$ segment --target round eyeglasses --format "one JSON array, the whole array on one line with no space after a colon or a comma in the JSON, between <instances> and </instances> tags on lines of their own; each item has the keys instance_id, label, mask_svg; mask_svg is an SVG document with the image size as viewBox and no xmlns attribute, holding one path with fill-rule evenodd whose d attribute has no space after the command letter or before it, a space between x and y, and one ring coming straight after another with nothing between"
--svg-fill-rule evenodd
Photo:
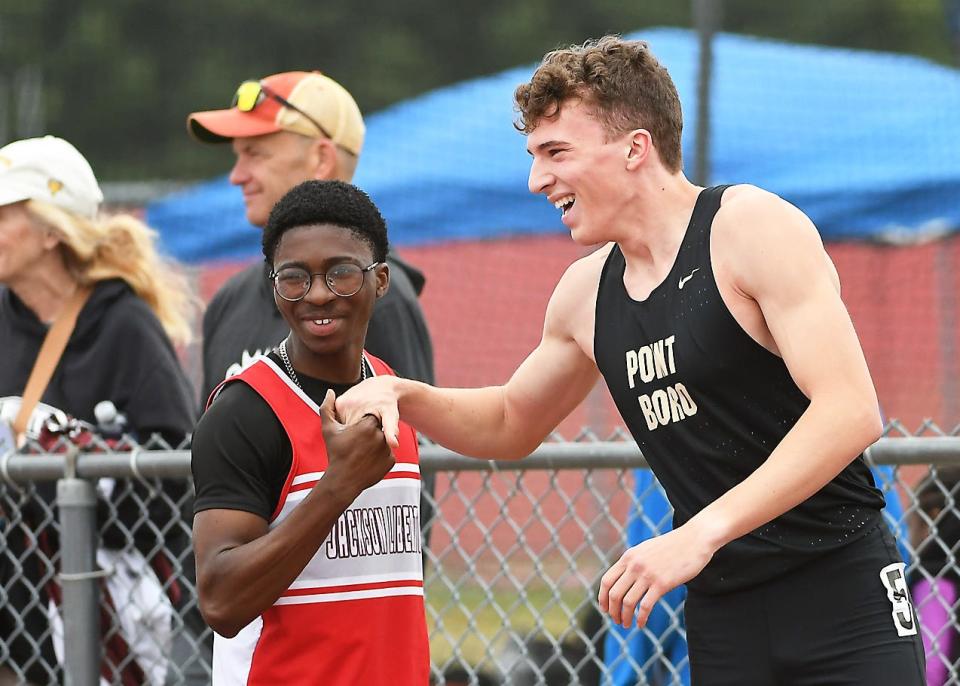
<instances>
[{"instance_id":1,"label":"round eyeglasses","mask_svg":"<svg viewBox=\"0 0 960 686\"><path fill-rule=\"evenodd\" d=\"M379 266L381 262L375 262L364 268L351 263L344 263L335 266L325 273L312 273L301 267L292 266L283 268L277 271L273 271L267 276L273 281L275 291L279 297L287 301L294 302L301 300L308 294L313 282L313 277L323 277L323 281L331 292L340 297L350 297L359 292L363 286L365 274Z\"/></svg>"}]
</instances>

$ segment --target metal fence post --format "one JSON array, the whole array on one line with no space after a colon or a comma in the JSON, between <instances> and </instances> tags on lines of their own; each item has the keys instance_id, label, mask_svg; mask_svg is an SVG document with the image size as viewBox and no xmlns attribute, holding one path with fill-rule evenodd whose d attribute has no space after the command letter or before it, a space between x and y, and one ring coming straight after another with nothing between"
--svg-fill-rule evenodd
<instances>
[{"instance_id":1,"label":"metal fence post","mask_svg":"<svg viewBox=\"0 0 960 686\"><path fill-rule=\"evenodd\" d=\"M702 186L708 186L711 179L710 147L711 143L711 96L713 81L713 39L722 22L723 0L693 0L692 11L699 40L699 59L697 87L697 107L693 182Z\"/></svg>"},{"instance_id":2,"label":"metal fence post","mask_svg":"<svg viewBox=\"0 0 960 686\"><path fill-rule=\"evenodd\" d=\"M57 482L57 496L61 533L61 567L62 607L64 627L64 672L67 686L98 686L101 658L98 580L103 574L96 569L96 488L90 480L76 478L77 449L73 447L68 455L64 477Z\"/></svg>"}]
</instances>

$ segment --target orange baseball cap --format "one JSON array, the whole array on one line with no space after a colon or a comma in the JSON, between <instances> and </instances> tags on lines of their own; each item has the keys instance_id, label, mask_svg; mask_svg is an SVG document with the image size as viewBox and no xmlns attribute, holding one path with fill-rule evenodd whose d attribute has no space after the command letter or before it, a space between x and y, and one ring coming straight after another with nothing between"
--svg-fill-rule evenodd
<instances>
[{"instance_id":1,"label":"orange baseball cap","mask_svg":"<svg viewBox=\"0 0 960 686\"><path fill-rule=\"evenodd\" d=\"M285 130L311 137L326 137L345 150L355 155L359 155L363 145L365 126L358 106L350 93L334 80L319 72L294 71L271 75L260 80L247 81L241 84L229 109L194 112L187 117L187 131L197 140L207 143L223 143L239 137L251 137Z\"/></svg>"}]
</instances>

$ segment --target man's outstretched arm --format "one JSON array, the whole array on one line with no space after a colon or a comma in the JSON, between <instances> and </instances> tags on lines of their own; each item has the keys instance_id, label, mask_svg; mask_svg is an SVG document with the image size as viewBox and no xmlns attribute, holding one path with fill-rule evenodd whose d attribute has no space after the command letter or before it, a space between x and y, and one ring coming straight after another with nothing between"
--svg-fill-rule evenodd
<instances>
[{"instance_id":1,"label":"man's outstretched arm","mask_svg":"<svg viewBox=\"0 0 960 686\"><path fill-rule=\"evenodd\" d=\"M580 261L571 266L558 285L547 308L542 339L505 385L472 389L441 388L394 377L377 377L352 388L337 400L337 411L348 424L366 413L380 417L387 442L397 446L397 422L401 418L438 443L461 454L490 459L517 459L531 453L542 441L584 398L596 382L598 372L592 358L583 351L583 343L575 338L572 324L588 316L592 331L594 300L583 295L590 292L589 272Z\"/></svg>"}]
</instances>

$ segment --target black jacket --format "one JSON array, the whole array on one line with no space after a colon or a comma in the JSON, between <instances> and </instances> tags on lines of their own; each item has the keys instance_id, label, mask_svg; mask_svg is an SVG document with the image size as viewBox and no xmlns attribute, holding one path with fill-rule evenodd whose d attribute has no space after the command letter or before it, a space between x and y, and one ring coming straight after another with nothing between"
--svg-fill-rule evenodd
<instances>
[{"instance_id":1,"label":"black jacket","mask_svg":"<svg viewBox=\"0 0 960 686\"><path fill-rule=\"evenodd\" d=\"M142 443L155 433L176 448L192 430L195 413L194 396L166 334L148 306L121 279L98 283L79 315L73 332L40 402L95 425L94 405L109 399L128 420L127 428ZM32 683L61 682L58 671L51 675L43 666L57 670L46 618L45 580L56 571L50 568L49 556L57 554L58 538L50 517L55 517L55 482L37 482L35 492L22 497L0 485L3 514L15 525L5 526L6 546L0 553L0 580L8 590L0 615L0 644ZM156 482L157 489L132 479L115 483L110 500L101 499L99 513L102 542L109 548L124 548L130 543L131 532L137 548L150 560L168 570L176 568L175 560L158 558L157 550L165 549L189 565L188 521L180 521L191 508L185 480ZM5 358L0 370L0 409L8 420L15 403L3 403L1 399L21 396L48 328L10 290L0 287L0 346ZM192 594L184 593L180 601L187 601ZM38 544L44 555L36 555Z\"/></svg>"},{"instance_id":2,"label":"black jacket","mask_svg":"<svg viewBox=\"0 0 960 686\"><path fill-rule=\"evenodd\" d=\"M256 356L270 352L290 331L276 307L273 296L272 284L267 277L270 268L263 262L257 262L230 278L211 300L203 320L203 379L200 401L204 405L213 389L228 375L233 375L248 365ZM423 274L391 253L386 259L390 269L390 284L387 293L377 301L367 332L365 347L370 353L384 360L400 376L433 383L434 377L432 344L418 297L426 281Z\"/></svg>"},{"instance_id":3,"label":"black jacket","mask_svg":"<svg viewBox=\"0 0 960 686\"><path fill-rule=\"evenodd\" d=\"M74 331L40 401L81 419L95 424L93 408L100 401L109 400L127 417L129 429L143 442L156 432L175 447L191 431L195 417L192 390L181 368L172 345L157 319L147 305L122 280L110 280L98 283L80 313ZM22 394L48 328L8 289L0 287L0 348L4 355L4 363L0 369L0 398Z\"/></svg>"}]
</instances>

